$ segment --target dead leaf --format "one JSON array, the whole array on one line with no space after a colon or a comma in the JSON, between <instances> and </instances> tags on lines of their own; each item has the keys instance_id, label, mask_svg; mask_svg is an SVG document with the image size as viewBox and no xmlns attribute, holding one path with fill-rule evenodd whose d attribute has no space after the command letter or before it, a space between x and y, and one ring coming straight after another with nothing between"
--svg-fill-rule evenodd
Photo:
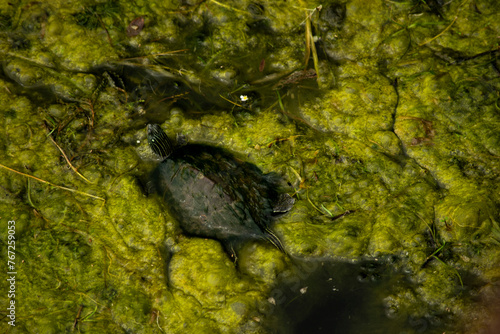
<instances>
[{"instance_id":1,"label":"dead leaf","mask_svg":"<svg viewBox=\"0 0 500 334\"><path fill-rule=\"evenodd\" d=\"M127 33L128 37L130 37L137 36L142 30L144 26L144 18L142 17L138 17L130 22L129 26L127 28Z\"/></svg>"}]
</instances>

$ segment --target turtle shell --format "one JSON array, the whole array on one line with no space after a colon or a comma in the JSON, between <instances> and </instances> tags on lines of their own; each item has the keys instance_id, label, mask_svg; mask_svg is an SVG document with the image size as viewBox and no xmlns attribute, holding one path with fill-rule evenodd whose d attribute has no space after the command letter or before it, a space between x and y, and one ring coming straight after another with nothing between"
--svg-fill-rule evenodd
<instances>
[{"instance_id":1,"label":"turtle shell","mask_svg":"<svg viewBox=\"0 0 500 334\"><path fill-rule=\"evenodd\" d=\"M185 233L202 237L215 238L231 248L237 243L251 239L266 239L281 249L281 241L269 230L269 225L278 211L283 213L283 194L279 193L280 178L276 173L265 174L255 165L236 159L232 154L220 148L199 144L188 144L164 155L168 155L151 174L150 185L164 200L170 212L179 223ZM288 211L293 203L293 199L287 195L289 199Z\"/></svg>"}]
</instances>

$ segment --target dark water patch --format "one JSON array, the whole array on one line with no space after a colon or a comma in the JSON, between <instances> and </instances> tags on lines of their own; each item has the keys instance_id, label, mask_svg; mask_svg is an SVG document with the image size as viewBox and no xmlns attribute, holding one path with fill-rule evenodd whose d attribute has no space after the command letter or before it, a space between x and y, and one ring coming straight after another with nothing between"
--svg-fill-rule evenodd
<instances>
[{"instance_id":1,"label":"dark water patch","mask_svg":"<svg viewBox=\"0 0 500 334\"><path fill-rule=\"evenodd\" d=\"M279 276L279 284L272 290L269 302L276 305L274 312L279 320L271 325L273 332L288 334L309 333L432 333L443 332L451 327L450 319L445 316L431 313L418 317L406 314L395 315L386 301L387 296L404 286L410 285L407 275L396 269L391 260L369 259L355 263L330 260L326 261L294 260L295 264L293 274Z\"/></svg>"}]
</instances>

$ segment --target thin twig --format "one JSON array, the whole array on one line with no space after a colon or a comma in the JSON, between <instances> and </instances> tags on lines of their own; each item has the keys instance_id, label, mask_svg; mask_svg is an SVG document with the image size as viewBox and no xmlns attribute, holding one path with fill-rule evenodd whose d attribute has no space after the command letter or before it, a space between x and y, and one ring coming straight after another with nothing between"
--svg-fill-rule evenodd
<instances>
[{"instance_id":1,"label":"thin twig","mask_svg":"<svg viewBox=\"0 0 500 334\"><path fill-rule=\"evenodd\" d=\"M96 303L95 309L87 314L87 315L83 317L81 321L83 322L87 320L85 319L92 317L90 316L94 315L97 310L97 305Z\"/></svg>"},{"instance_id":2,"label":"thin twig","mask_svg":"<svg viewBox=\"0 0 500 334\"><path fill-rule=\"evenodd\" d=\"M100 23L102 27L105 31L106 32L108 41L111 46L113 46L113 42L108 31L108 30L105 25L101 18L98 14L95 14L95 15Z\"/></svg>"},{"instance_id":3,"label":"thin twig","mask_svg":"<svg viewBox=\"0 0 500 334\"><path fill-rule=\"evenodd\" d=\"M30 180L28 177L27 182L27 198L28 202L32 208L33 207L35 210L36 208L31 199L31 194L30 196L31 191L31 187Z\"/></svg>"},{"instance_id":4,"label":"thin twig","mask_svg":"<svg viewBox=\"0 0 500 334\"><path fill-rule=\"evenodd\" d=\"M311 22L311 16L310 16L306 14L306 43L308 40L309 44L313 58L313 63L317 78L317 81L319 85L320 83L319 62L319 61L312 33Z\"/></svg>"},{"instance_id":5,"label":"thin twig","mask_svg":"<svg viewBox=\"0 0 500 334\"><path fill-rule=\"evenodd\" d=\"M305 37L306 46L305 53L305 60L304 69L307 69L308 67L310 57L311 49L311 42L313 42L311 38L310 39L311 31L310 17L306 12Z\"/></svg>"},{"instance_id":6,"label":"thin twig","mask_svg":"<svg viewBox=\"0 0 500 334\"><path fill-rule=\"evenodd\" d=\"M308 201L313 207L315 209L322 214L323 214L325 213L321 210L310 200L309 195L308 189L306 189L306 197Z\"/></svg>"},{"instance_id":7,"label":"thin twig","mask_svg":"<svg viewBox=\"0 0 500 334\"><path fill-rule=\"evenodd\" d=\"M8 167L4 165L0 164L0 168L1 167L10 171L26 177L31 178L38 181L52 186L57 188L75 193L104 201L106 199L96 196L86 193L73 189L57 185L45 180L36 177L28 174L23 173Z\"/></svg>"},{"instance_id":8,"label":"thin twig","mask_svg":"<svg viewBox=\"0 0 500 334\"><path fill-rule=\"evenodd\" d=\"M79 176L87 182L89 183L93 183L90 181L86 178L80 173L79 173L77 169L73 166L63 150L62 149L54 140L50 135L49 137L50 139L53 143L60 151L68 164L73 171Z\"/></svg>"},{"instance_id":9,"label":"thin twig","mask_svg":"<svg viewBox=\"0 0 500 334\"><path fill-rule=\"evenodd\" d=\"M133 57L120 59L123 61L124 60L143 59L149 57L153 57L164 56L181 52L187 51L190 49L178 49L180 50L175 50L167 52L152 54L147 55L143 56Z\"/></svg>"},{"instance_id":10,"label":"thin twig","mask_svg":"<svg viewBox=\"0 0 500 334\"><path fill-rule=\"evenodd\" d=\"M245 11L243 11L225 4L217 1L215 0L210 0L210 2L211 2L222 7L245 15L249 15L249 13Z\"/></svg>"},{"instance_id":11,"label":"thin twig","mask_svg":"<svg viewBox=\"0 0 500 334\"><path fill-rule=\"evenodd\" d=\"M80 307L74 321L73 328L73 330L75 330L77 326L78 322L80 318L81 313L83 308L83 305L80 305Z\"/></svg>"},{"instance_id":12,"label":"thin twig","mask_svg":"<svg viewBox=\"0 0 500 334\"><path fill-rule=\"evenodd\" d=\"M458 7L456 14L453 20L442 32L430 39L418 45L421 46L422 46L432 41L443 34L444 33L449 29L450 29L453 24L454 24L458 17L463 5L466 5L464 4L470 0L464 0Z\"/></svg>"},{"instance_id":13,"label":"thin twig","mask_svg":"<svg viewBox=\"0 0 500 334\"><path fill-rule=\"evenodd\" d=\"M427 44L443 34L454 24L458 16L454 16L456 17L454 19L449 26L445 28L442 32L430 39L420 44L419 45L419 46L423 46L423 45Z\"/></svg>"}]
</instances>

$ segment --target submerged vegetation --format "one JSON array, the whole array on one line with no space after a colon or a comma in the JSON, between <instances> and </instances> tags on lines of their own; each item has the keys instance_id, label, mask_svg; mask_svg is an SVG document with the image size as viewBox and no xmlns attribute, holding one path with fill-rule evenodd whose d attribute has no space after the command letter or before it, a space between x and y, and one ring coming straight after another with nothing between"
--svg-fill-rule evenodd
<instances>
[{"instance_id":1,"label":"submerged vegetation","mask_svg":"<svg viewBox=\"0 0 500 334\"><path fill-rule=\"evenodd\" d=\"M316 263L358 263L368 259L387 271L362 269L362 279L346 276L338 280L355 284L391 275L393 283L374 294L385 308L388 323L397 323L399 331L415 332L460 331L476 334L488 326L496 309L483 301L498 299L500 271L500 59L500 6L493 0L431 1L341 1L284 3L280 1L139 1L131 2L95 1L7 2L0 4L0 51L3 66L0 76L0 132L0 242L6 250L7 221L16 220L17 292L18 306L16 328L2 321L0 328L13 333L56 332L145 333L262 333L291 330L280 311L314 290L300 285L321 268ZM277 172L287 180L296 204L272 229L282 241L285 254L267 243L251 242L242 249L237 267L230 261L218 241L187 236L157 198L147 195L145 177L158 164L147 144L146 123L162 123L170 138L223 148L267 173ZM7 304L2 298L0 315L5 315ZM286 294L281 284L289 284L292 293ZM301 259L310 267L299 268L296 263ZM7 291L7 281L1 280L0 289Z\"/></svg>"}]
</instances>

